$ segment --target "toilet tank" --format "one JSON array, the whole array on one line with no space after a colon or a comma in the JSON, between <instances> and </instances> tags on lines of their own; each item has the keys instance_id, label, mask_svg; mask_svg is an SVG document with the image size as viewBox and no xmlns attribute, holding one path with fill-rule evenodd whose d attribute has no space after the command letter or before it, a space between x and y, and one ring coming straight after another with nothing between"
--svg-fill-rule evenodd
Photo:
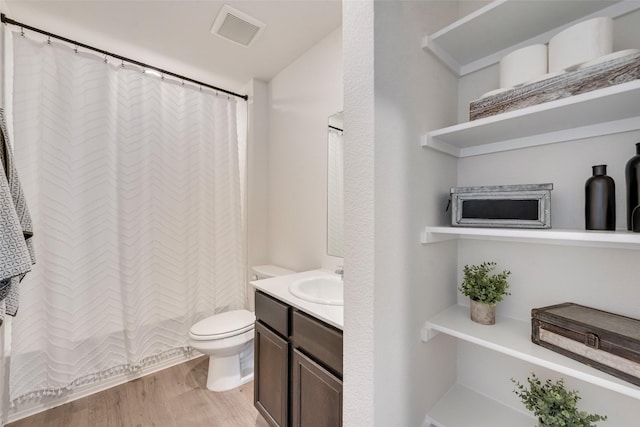
<instances>
[{"instance_id":1,"label":"toilet tank","mask_svg":"<svg viewBox=\"0 0 640 427\"><path fill-rule=\"evenodd\" d=\"M294 271L277 266L273 265L261 265L252 267L252 276L251 280L259 280L295 273Z\"/></svg>"},{"instance_id":2,"label":"toilet tank","mask_svg":"<svg viewBox=\"0 0 640 427\"><path fill-rule=\"evenodd\" d=\"M295 271L283 268L278 266L272 265L261 265L252 267L250 281L266 279L278 276L286 275L295 273ZM255 302L254 295L255 289L251 286L248 285L248 295L247 306L250 311L255 311Z\"/></svg>"}]
</instances>

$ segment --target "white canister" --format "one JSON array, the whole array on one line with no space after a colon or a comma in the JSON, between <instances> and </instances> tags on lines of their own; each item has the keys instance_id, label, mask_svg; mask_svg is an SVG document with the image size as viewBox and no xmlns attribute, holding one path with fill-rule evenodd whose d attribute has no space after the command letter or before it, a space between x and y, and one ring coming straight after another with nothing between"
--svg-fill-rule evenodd
<instances>
[{"instance_id":1,"label":"white canister","mask_svg":"<svg viewBox=\"0 0 640 427\"><path fill-rule=\"evenodd\" d=\"M509 53L500 60L500 88L509 88L517 86L543 75L547 74L548 70L547 63L547 46L544 44L537 44L521 48Z\"/></svg>"},{"instance_id":2,"label":"white canister","mask_svg":"<svg viewBox=\"0 0 640 427\"><path fill-rule=\"evenodd\" d=\"M570 71L576 68L581 64L601 56L609 54L613 51L613 19L606 17L598 17L578 23L562 31L553 37L549 43L549 72L566 70Z\"/></svg>"}]
</instances>

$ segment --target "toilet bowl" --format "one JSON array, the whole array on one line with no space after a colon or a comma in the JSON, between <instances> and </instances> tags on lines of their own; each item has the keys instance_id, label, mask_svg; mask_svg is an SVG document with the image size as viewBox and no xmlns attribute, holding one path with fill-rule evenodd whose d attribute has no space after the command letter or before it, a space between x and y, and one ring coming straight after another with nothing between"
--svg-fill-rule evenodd
<instances>
[{"instance_id":1,"label":"toilet bowl","mask_svg":"<svg viewBox=\"0 0 640 427\"><path fill-rule=\"evenodd\" d=\"M207 389L218 392L230 390L253 380L253 367L243 369L241 361L246 353L253 350L255 314L247 310L233 310L208 317L194 324L191 328L189 335L189 345L196 350L209 356L209 365L207 379ZM270 265L253 266L254 279L260 280L282 275L295 273L293 271Z\"/></svg>"},{"instance_id":2,"label":"toilet bowl","mask_svg":"<svg viewBox=\"0 0 640 427\"><path fill-rule=\"evenodd\" d=\"M192 326L189 335L189 344L196 350L209 356L209 366L207 380L207 389L218 392L230 390L248 382L253 379L253 371L243 376L242 373L240 357L241 353L253 345L255 314L246 310L233 310L205 318Z\"/></svg>"}]
</instances>

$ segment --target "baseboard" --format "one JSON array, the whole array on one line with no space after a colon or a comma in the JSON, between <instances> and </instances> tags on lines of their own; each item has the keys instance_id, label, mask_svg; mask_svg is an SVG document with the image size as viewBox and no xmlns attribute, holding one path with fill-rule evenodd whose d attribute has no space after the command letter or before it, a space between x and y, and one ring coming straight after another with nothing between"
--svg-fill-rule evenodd
<instances>
[{"instance_id":1,"label":"baseboard","mask_svg":"<svg viewBox=\"0 0 640 427\"><path fill-rule=\"evenodd\" d=\"M97 383L83 385L58 398L49 398L45 401L32 402L23 404L18 408L9 408L7 422L10 423L30 416L85 397L154 373L200 357L206 357L194 350L191 357L184 353L165 359L154 365L145 367L133 373L118 375Z\"/></svg>"}]
</instances>

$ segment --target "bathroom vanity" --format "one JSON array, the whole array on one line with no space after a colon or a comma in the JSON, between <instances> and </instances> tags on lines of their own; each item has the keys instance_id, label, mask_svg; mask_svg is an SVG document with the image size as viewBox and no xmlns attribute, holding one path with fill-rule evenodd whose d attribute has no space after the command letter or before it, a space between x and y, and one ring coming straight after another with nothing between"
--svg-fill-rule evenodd
<instances>
[{"instance_id":1,"label":"bathroom vanity","mask_svg":"<svg viewBox=\"0 0 640 427\"><path fill-rule=\"evenodd\" d=\"M275 278L252 283L256 288L255 300L256 320L255 330L254 403L261 415L274 427L303 426L336 427L342 425L342 363L343 357L342 306L331 306L305 302L284 291L288 283L286 278ZM291 277L307 274L301 273Z\"/></svg>"}]
</instances>

